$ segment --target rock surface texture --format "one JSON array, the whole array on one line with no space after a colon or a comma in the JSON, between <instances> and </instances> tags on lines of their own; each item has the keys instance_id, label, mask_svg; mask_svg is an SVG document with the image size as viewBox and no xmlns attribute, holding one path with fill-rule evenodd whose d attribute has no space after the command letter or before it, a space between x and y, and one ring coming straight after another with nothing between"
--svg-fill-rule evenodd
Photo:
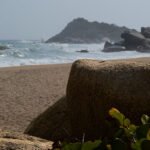
<instances>
[{"instance_id":1,"label":"rock surface texture","mask_svg":"<svg viewBox=\"0 0 150 150\"><path fill-rule=\"evenodd\" d=\"M119 60L109 61L81 60L75 62L72 66L67 88L67 100L71 122L72 132L72 136L82 138L84 133L86 139L93 138L98 138L105 134L109 134L106 119L109 119L108 111L112 106L118 109L128 117L134 123L139 123L142 114L146 114L150 115L150 58L140 58L138 59Z\"/></svg>"},{"instance_id":2,"label":"rock surface texture","mask_svg":"<svg viewBox=\"0 0 150 150\"><path fill-rule=\"evenodd\" d=\"M66 99L65 97L61 99L52 106L49 108L43 113L35 119L34 119L26 130L25 133L28 134L39 137L46 139L56 140L67 139L71 136L70 122L69 118L67 105L66 103Z\"/></svg>"},{"instance_id":3,"label":"rock surface texture","mask_svg":"<svg viewBox=\"0 0 150 150\"><path fill-rule=\"evenodd\" d=\"M20 133L16 133L7 131L1 131L0 129L0 150L51 150L52 148L52 146L53 142L49 141L34 137L26 135Z\"/></svg>"}]
</instances>

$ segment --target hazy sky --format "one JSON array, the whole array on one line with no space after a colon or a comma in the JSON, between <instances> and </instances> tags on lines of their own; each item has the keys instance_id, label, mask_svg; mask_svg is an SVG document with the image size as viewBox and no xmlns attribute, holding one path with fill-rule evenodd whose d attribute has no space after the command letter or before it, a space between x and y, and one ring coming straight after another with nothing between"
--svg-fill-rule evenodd
<instances>
[{"instance_id":1,"label":"hazy sky","mask_svg":"<svg viewBox=\"0 0 150 150\"><path fill-rule=\"evenodd\" d=\"M75 18L79 17L83 17L91 21L97 21L102 22L113 23L122 26L126 26L132 28L140 29L141 26L150 26L150 0L0 0L0 39L39 39L43 38L46 39L60 32L65 26L69 22Z\"/></svg>"}]
</instances>

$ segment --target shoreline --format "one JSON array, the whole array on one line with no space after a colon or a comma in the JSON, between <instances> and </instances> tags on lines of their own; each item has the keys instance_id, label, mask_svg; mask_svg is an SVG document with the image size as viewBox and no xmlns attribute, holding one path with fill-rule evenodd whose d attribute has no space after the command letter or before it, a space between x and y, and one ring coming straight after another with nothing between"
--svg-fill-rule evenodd
<instances>
[{"instance_id":1,"label":"shoreline","mask_svg":"<svg viewBox=\"0 0 150 150\"><path fill-rule=\"evenodd\" d=\"M0 129L9 130L20 132L24 132L30 122L58 100L66 93L66 88L71 67L71 64L51 64L49 65L38 65L24 66L10 67L6 67L0 68L0 105Z\"/></svg>"},{"instance_id":2,"label":"shoreline","mask_svg":"<svg viewBox=\"0 0 150 150\"><path fill-rule=\"evenodd\" d=\"M12 67L8 67L0 68L0 124L0 129L5 130L9 130L13 131L22 132L27 128L31 121L55 103L66 94L66 89L70 71L72 63L68 63L66 64L56 64L38 65L22 66ZM148 57L142 57L134 60L141 62ZM119 61L119 60L114 60L114 62ZM125 59L120 59L123 61Z\"/></svg>"},{"instance_id":3,"label":"shoreline","mask_svg":"<svg viewBox=\"0 0 150 150\"><path fill-rule=\"evenodd\" d=\"M66 65L70 65L73 63L58 63L54 64L39 64L27 65L13 66L6 66L0 67L0 71L2 69L6 69L17 68L15 69L20 68L35 68L49 66L56 66L63 65L61 66Z\"/></svg>"},{"instance_id":4,"label":"shoreline","mask_svg":"<svg viewBox=\"0 0 150 150\"><path fill-rule=\"evenodd\" d=\"M40 64L30 64L18 65L14 65L8 66L10 65L6 66L4 65L5 66L0 66L0 70L1 69L9 68L8 69L14 68L18 68L31 67L35 67L46 66L50 66L65 65L70 64L70 65L77 60L84 59L89 59L103 61L119 60L132 59L137 59L150 58L150 55L144 55L140 56L136 55L133 57L134 56L129 57L125 57L121 58L120 57L116 58L117 57L112 58L114 57L110 58L87 58L89 57L85 58L84 57L82 58L77 59L70 61L72 62L66 62L60 63L62 62L54 63ZM146 54L150 54L150 53L146 53Z\"/></svg>"}]
</instances>

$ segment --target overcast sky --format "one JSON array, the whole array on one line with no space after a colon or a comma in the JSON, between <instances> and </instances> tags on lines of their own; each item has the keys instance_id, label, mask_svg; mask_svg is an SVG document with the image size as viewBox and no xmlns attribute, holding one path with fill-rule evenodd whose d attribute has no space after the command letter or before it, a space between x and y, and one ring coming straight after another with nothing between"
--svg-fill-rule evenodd
<instances>
[{"instance_id":1,"label":"overcast sky","mask_svg":"<svg viewBox=\"0 0 150 150\"><path fill-rule=\"evenodd\" d=\"M126 26L132 28L140 29L141 26L150 26L150 0L0 0L0 39L39 39L43 38L46 39L60 32L66 25L69 22L75 18L79 17L83 17L91 21L96 21L116 24L120 26Z\"/></svg>"}]
</instances>

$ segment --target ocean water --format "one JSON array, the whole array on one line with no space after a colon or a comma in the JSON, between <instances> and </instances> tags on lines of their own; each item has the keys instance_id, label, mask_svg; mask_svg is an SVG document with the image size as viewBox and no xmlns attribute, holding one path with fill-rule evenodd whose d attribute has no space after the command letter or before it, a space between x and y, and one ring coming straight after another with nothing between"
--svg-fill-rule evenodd
<instances>
[{"instance_id":1,"label":"ocean water","mask_svg":"<svg viewBox=\"0 0 150 150\"><path fill-rule=\"evenodd\" d=\"M89 59L96 59L101 60L116 59L129 58L146 57L150 57L150 53L140 53L136 51L115 52L111 53L106 53L102 52L103 47L105 43L97 44L67 44L49 43L51 44L42 43L39 41L16 40L14 41L8 40L2 41L0 41L0 45L5 45L10 48L9 49L3 50L0 51L0 67L15 66L29 65L48 64L52 64L69 63L74 61L78 59L88 58ZM89 51L89 53L83 53L75 52L81 50L82 50L85 49Z\"/></svg>"}]
</instances>

